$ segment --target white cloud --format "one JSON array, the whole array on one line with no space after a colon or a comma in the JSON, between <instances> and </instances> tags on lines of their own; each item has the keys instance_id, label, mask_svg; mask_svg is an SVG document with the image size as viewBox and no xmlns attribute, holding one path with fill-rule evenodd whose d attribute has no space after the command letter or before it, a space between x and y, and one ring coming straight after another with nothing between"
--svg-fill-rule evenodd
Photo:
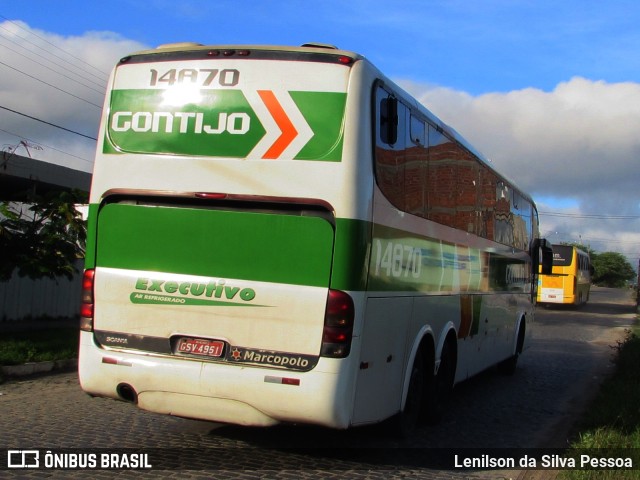
<instances>
[{"instance_id":1,"label":"white cloud","mask_svg":"<svg viewBox=\"0 0 640 480\"><path fill-rule=\"evenodd\" d=\"M148 47L110 32L88 32L81 36L66 37L32 29L25 22L15 21L0 22L0 71L3 80L0 84L0 106L10 109L91 137L96 137L109 72L121 56ZM96 142L6 110L0 110L0 144L4 149L16 147L22 139L43 146L34 157L74 168L91 171ZM20 146L16 153L25 155L26 151Z\"/></svg>"}]
</instances>

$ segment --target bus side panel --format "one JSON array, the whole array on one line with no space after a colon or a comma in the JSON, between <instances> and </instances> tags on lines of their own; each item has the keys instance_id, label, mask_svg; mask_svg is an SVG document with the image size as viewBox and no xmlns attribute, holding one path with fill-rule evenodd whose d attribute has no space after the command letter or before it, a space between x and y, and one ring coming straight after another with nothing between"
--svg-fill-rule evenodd
<instances>
[{"instance_id":1,"label":"bus side panel","mask_svg":"<svg viewBox=\"0 0 640 480\"><path fill-rule=\"evenodd\" d=\"M364 324L361 343L360 366L358 373L353 418L353 425L377 422L389 417L398 412L400 407L407 351L407 334L412 310L413 298L409 297L384 298L369 298L366 303L365 316L366 320Z\"/></svg>"}]
</instances>

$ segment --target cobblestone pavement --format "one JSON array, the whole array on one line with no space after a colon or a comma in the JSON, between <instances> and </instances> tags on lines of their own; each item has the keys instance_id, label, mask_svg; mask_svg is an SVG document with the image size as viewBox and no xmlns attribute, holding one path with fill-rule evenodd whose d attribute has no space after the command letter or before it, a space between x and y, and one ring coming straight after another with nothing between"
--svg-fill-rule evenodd
<instances>
[{"instance_id":1,"label":"cobblestone pavement","mask_svg":"<svg viewBox=\"0 0 640 480\"><path fill-rule=\"evenodd\" d=\"M611 369L612 346L624 337L624 331L635 319L633 304L627 292L596 288L590 304L579 310L539 308L533 346L522 356L515 376L505 376L491 370L456 387L449 410L440 424L422 429L410 438L402 441L391 438L380 427L355 429L343 432L309 427L244 428L176 418L144 412L128 404L107 399L91 398L80 390L75 371L14 380L0 385L0 448L12 449L119 448L149 452L155 463L169 461L175 468L148 471L11 470L0 474L20 478L85 478L89 472L93 478L230 478L254 479L335 478L382 479L462 479L549 478L552 472L521 471L517 468L505 470L440 470L437 456L474 447L504 449L547 447L564 447L574 420L587 403L596 386Z\"/></svg>"}]
</instances>

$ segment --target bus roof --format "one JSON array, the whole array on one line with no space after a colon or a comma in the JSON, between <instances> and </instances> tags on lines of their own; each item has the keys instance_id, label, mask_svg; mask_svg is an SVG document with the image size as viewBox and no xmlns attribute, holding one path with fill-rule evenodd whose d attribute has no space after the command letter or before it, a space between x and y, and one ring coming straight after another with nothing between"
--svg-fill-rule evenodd
<instances>
[{"instance_id":1,"label":"bus roof","mask_svg":"<svg viewBox=\"0 0 640 480\"><path fill-rule=\"evenodd\" d=\"M208 57L217 56L229 57L238 56L248 56L253 52L273 52L298 53L312 53L347 57L353 62L364 59L364 56L351 51L342 50L332 45L319 43L307 43L301 46L259 45L244 45L240 44L214 45L206 45L194 42L178 42L160 45L157 48L136 52L126 57L153 55L161 55L169 53L175 53L188 51L205 53Z\"/></svg>"}]
</instances>

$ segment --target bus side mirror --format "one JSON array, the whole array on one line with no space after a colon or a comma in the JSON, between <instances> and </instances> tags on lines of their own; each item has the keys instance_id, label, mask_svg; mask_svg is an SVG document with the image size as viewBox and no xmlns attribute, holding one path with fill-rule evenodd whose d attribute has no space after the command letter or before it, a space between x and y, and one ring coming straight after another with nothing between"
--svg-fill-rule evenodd
<instances>
[{"instance_id":1,"label":"bus side mirror","mask_svg":"<svg viewBox=\"0 0 640 480\"><path fill-rule=\"evenodd\" d=\"M542 274L549 275L552 273L553 257L553 249L551 244L544 238L544 243L541 247L542 255Z\"/></svg>"},{"instance_id":2,"label":"bus side mirror","mask_svg":"<svg viewBox=\"0 0 640 480\"><path fill-rule=\"evenodd\" d=\"M532 255L534 274L540 272L541 274L548 275L552 273L553 257L553 249L551 243L545 239L535 239L532 248Z\"/></svg>"},{"instance_id":3,"label":"bus side mirror","mask_svg":"<svg viewBox=\"0 0 640 480\"><path fill-rule=\"evenodd\" d=\"M380 131L381 141L387 144L392 145L397 142L398 130L398 102L396 98L388 97L381 100L380 107Z\"/></svg>"}]
</instances>

